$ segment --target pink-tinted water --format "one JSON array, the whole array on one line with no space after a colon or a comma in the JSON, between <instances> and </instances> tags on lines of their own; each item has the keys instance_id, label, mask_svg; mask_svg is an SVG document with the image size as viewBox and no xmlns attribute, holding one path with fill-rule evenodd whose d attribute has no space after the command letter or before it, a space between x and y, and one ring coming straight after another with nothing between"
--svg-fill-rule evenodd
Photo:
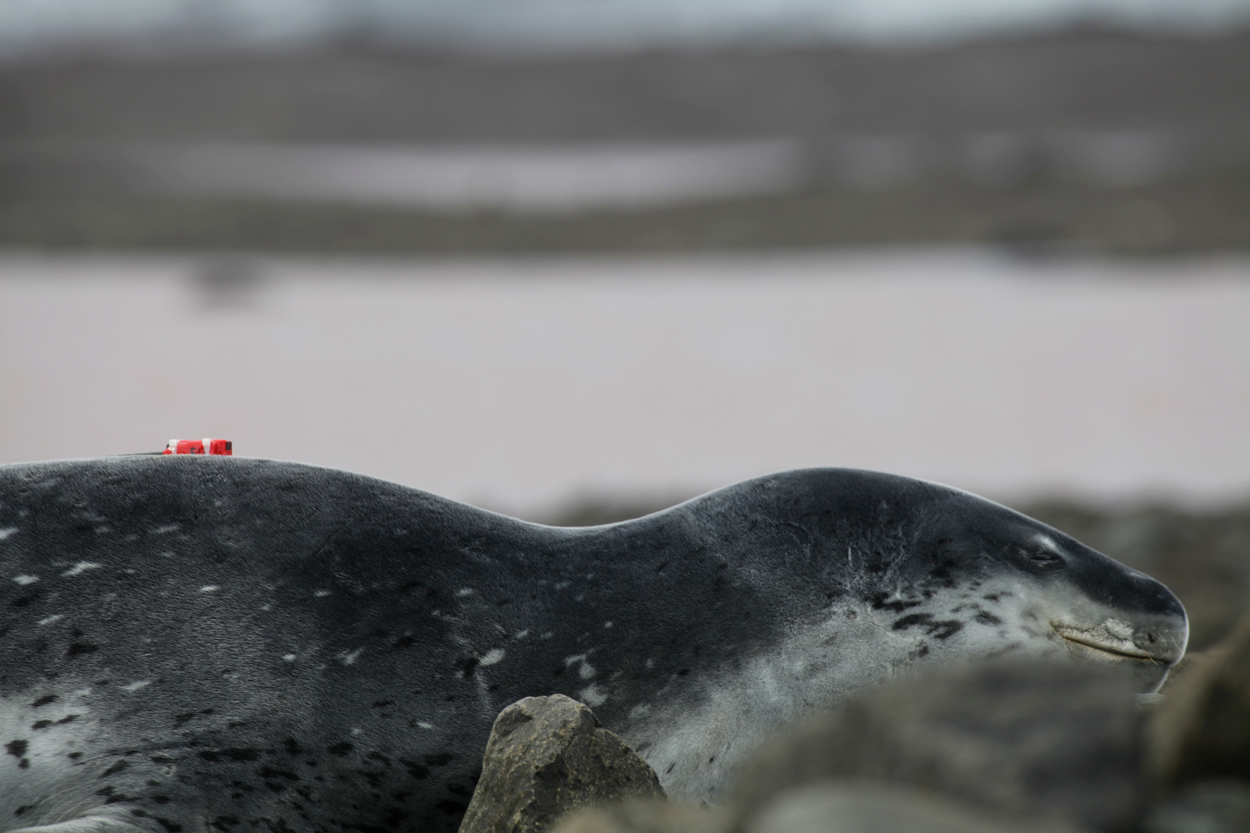
<instances>
[{"instance_id":1,"label":"pink-tinted water","mask_svg":"<svg viewBox=\"0 0 1250 833\"><path fill-rule=\"evenodd\" d=\"M838 464L900 472L1007 498L1065 491L1105 500L1155 495L1192 502L1225 501L1250 495L1250 258L1125 262L1075 260L1030 264L979 251L947 250L671 259L394 261L0 257L0 463L161 449L170 437L226 436L240 455L283 458L349 469L509 511L536 514L580 494L687 494L783 468Z\"/></svg>"}]
</instances>

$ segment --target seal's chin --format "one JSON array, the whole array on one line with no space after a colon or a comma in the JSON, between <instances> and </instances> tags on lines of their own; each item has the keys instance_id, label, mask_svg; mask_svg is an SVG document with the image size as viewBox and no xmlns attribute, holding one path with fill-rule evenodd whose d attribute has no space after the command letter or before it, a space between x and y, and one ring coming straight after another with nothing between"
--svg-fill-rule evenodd
<instances>
[{"instance_id":1,"label":"seal's chin","mask_svg":"<svg viewBox=\"0 0 1250 833\"><path fill-rule=\"evenodd\" d=\"M1161 659L1138 648L1130 642L1119 640L1100 640L1086 632L1056 624L1051 627L1067 642L1072 649L1088 655L1093 658L1108 661L1136 660L1156 664L1163 663Z\"/></svg>"},{"instance_id":2,"label":"seal's chin","mask_svg":"<svg viewBox=\"0 0 1250 833\"><path fill-rule=\"evenodd\" d=\"M1131 641L1120 639L1100 628L1093 632L1057 624L1051 624L1054 630L1072 655L1085 660L1118 665L1128 673L1139 692L1148 694L1158 691L1165 681L1174 662L1170 658L1151 654L1134 645Z\"/></svg>"}]
</instances>

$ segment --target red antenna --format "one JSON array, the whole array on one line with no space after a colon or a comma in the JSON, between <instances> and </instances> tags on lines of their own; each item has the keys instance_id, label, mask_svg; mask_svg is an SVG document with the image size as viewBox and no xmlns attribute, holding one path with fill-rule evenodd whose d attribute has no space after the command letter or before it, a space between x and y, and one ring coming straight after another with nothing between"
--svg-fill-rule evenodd
<instances>
[{"instance_id":1,"label":"red antenna","mask_svg":"<svg viewBox=\"0 0 1250 833\"><path fill-rule=\"evenodd\" d=\"M170 439L163 454L187 454L232 455L232 441L223 439L203 438L204 439L188 440Z\"/></svg>"}]
</instances>

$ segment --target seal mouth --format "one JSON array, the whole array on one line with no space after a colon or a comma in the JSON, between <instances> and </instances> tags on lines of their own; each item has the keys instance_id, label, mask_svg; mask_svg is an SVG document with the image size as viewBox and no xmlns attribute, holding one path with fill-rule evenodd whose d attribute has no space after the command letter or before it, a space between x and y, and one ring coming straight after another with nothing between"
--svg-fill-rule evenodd
<instances>
[{"instance_id":1,"label":"seal mouth","mask_svg":"<svg viewBox=\"0 0 1250 833\"><path fill-rule=\"evenodd\" d=\"M1062 625L1052 623L1052 627L1058 635L1081 650L1092 654L1099 659L1130 660L1153 663L1165 663L1162 658L1144 651L1129 643L1118 640L1113 644L1097 640L1089 632Z\"/></svg>"}]
</instances>

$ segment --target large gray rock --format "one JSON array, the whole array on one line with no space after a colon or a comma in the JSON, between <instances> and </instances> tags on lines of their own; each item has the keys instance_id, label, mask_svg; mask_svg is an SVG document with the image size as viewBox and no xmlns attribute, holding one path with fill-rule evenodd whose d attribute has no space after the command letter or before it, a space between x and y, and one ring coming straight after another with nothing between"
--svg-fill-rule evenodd
<instances>
[{"instance_id":1,"label":"large gray rock","mask_svg":"<svg viewBox=\"0 0 1250 833\"><path fill-rule=\"evenodd\" d=\"M1125 677L1087 664L1015 660L945 668L927 676L901 679L866 691L832 711L786 733L760 751L740 775L735 792L739 829L778 794L814 782L844 779L875 781L922 788L1003 816L1048 820L1101 830L1131 829L1139 817L1143 786L1141 714Z\"/></svg>"},{"instance_id":2,"label":"large gray rock","mask_svg":"<svg viewBox=\"0 0 1250 833\"><path fill-rule=\"evenodd\" d=\"M571 810L584 805L636 798L658 798L664 795L654 771L617 736L602 728L589 708L563 695L525 698L502 710L494 723L483 760L483 772L460 828L460 833L541 833Z\"/></svg>"},{"instance_id":3,"label":"large gray rock","mask_svg":"<svg viewBox=\"0 0 1250 833\"><path fill-rule=\"evenodd\" d=\"M1007 819L970 808L944 798L923 794L913 789L884 787L879 785L830 782L784 793L762 808L745 826L746 833L1071 833L1075 829L1055 821L1036 822L1020 819ZM578 831L578 833L599 833L599 831Z\"/></svg>"},{"instance_id":4,"label":"large gray rock","mask_svg":"<svg viewBox=\"0 0 1250 833\"><path fill-rule=\"evenodd\" d=\"M1197 661L1173 687L1156 709L1151 722L1151 768L1159 784L1169 787L1200 779L1235 778L1250 780L1250 617L1249 613L1241 621L1230 637Z\"/></svg>"}]
</instances>

